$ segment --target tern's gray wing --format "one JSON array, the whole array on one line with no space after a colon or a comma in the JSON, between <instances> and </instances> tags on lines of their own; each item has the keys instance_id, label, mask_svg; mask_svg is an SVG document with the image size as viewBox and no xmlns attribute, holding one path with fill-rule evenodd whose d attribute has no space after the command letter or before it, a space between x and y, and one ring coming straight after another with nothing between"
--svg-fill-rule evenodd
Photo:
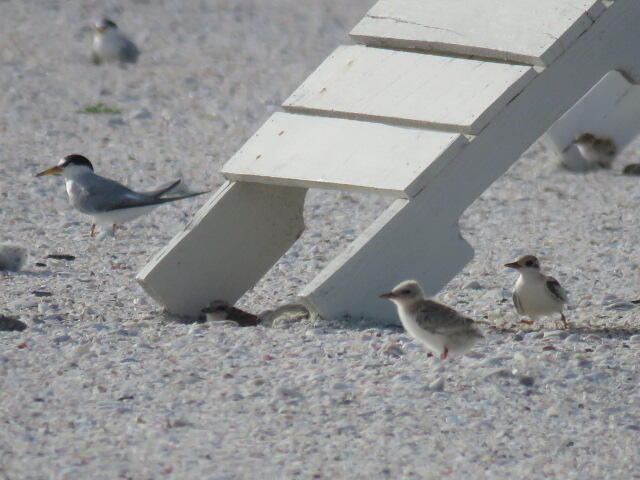
<instances>
[{"instance_id":1,"label":"tern's gray wing","mask_svg":"<svg viewBox=\"0 0 640 480\"><path fill-rule=\"evenodd\" d=\"M181 183L181 179L170 182L159 187L151 191L142 192L147 196L156 198L172 190L180 183Z\"/></svg>"},{"instance_id":2,"label":"tern's gray wing","mask_svg":"<svg viewBox=\"0 0 640 480\"><path fill-rule=\"evenodd\" d=\"M100 213L113 210L123 203L143 202L149 198L145 195L133 191L127 187L117 182L90 172L87 172L76 179L71 184L69 193L72 204L79 210L85 213Z\"/></svg>"},{"instance_id":3,"label":"tern's gray wing","mask_svg":"<svg viewBox=\"0 0 640 480\"><path fill-rule=\"evenodd\" d=\"M135 44L127 38L123 38L123 45L120 51L120 61L128 63L136 63L139 55L139 51Z\"/></svg>"},{"instance_id":4,"label":"tern's gray wing","mask_svg":"<svg viewBox=\"0 0 640 480\"><path fill-rule=\"evenodd\" d=\"M89 172L76 179L72 184L71 200L74 206L84 213L99 213L130 208L158 205L200 195L208 192L198 192L172 197L164 197L160 198L142 193L136 192L117 182Z\"/></svg>"},{"instance_id":5,"label":"tern's gray wing","mask_svg":"<svg viewBox=\"0 0 640 480\"><path fill-rule=\"evenodd\" d=\"M463 315L451 308L447 306L431 300L424 300L417 305L416 320L420 327L432 333L449 335L454 333L472 330L474 329L474 321L470 318Z\"/></svg>"},{"instance_id":6,"label":"tern's gray wing","mask_svg":"<svg viewBox=\"0 0 640 480\"><path fill-rule=\"evenodd\" d=\"M567 292L559 283L555 278L551 277L547 277L545 284L547 291L557 300L564 303L568 301Z\"/></svg>"},{"instance_id":7,"label":"tern's gray wing","mask_svg":"<svg viewBox=\"0 0 640 480\"><path fill-rule=\"evenodd\" d=\"M514 305L515 306L518 313L522 315L524 314L524 310L522 306L521 301L517 293L514 290L512 297Z\"/></svg>"}]
</instances>

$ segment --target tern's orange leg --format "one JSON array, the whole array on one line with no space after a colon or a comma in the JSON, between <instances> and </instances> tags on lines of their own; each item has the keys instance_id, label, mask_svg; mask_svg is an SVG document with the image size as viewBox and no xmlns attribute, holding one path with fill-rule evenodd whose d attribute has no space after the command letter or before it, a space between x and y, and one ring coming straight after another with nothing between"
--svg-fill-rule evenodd
<instances>
[{"instance_id":1,"label":"tern's orange leg","mask_svg":"<svg viewBox=\"0 0 640 480\"><path fill-rule=\"evenodd\" d=\"M96 224L92 224L90 232L90 237L95 237L95 230Z\"/></svg>"},{"instance_id":2,"label":"tern's orange leg","mask_svg":"<svg viewBox=\"0 0 640 480\"><path fill-rule=\"evenodd\" d=\"M532 320L522 319L521 318L520 323L528 324L526 325L532 325L534 322Z\"/></svg>"},{"instance_id":3,"label":"tern's orange leg","mask_svg":"<svg viewBox=\"0 0 640 480\"><path fill-rule=\"evenodd\" d=\"M569 328L569 324L564 314L561 311L561 320L563 324L565 329Z\"/></svg>"},{"instance_id":4,"label":"tern's orange leg","mask_svg":"<svg viewBox=\"0 0 640 480\"><path fill-rule=\"evenodd\" d=\"M112 232L115 237L115 235L117 226L116 224L112 224Z\"/></svg>"},{"instance_id":5,"label":"tern's orange leg","mask_svg":"<svg viewBox=\"0 0 640 480\"><path fill-rule=\"evenodd\" d=\"M449 348L445 347L439 358L441 359L439 360L445 360L447 358L448 354L448 349Z\"/></svg>"}]
</instances>

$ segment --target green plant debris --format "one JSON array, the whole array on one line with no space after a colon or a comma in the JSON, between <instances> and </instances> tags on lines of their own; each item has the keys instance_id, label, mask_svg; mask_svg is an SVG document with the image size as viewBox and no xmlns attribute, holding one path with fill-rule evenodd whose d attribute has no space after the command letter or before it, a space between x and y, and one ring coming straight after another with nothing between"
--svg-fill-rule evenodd
<instances>
[{"instance_id":1,"label":"green plant debris","mask_svg":"<svg viewBox=\"0 0 640 480\"><path fill-rule=\"evenodd\" d=\"M104 103L101 102L94 105L90 105L82 109L77 111L76 113L83 114L119 114L122 112L118 109L110 107Z\"/></svg>"}]
</instances>

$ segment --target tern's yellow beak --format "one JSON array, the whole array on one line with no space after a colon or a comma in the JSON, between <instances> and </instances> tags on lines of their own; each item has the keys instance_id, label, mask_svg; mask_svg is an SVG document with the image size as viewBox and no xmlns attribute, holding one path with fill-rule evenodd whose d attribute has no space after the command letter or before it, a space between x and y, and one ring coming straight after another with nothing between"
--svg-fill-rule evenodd
<instances>
[{"instance_id":1,"label":"tern's yellow beak","mask_svg":"<svg viewBox=\"0 0 640 480\"><path fill-rule=\"evenodd\" d=\"M60 166L55 166L40 172L36 174L36 177L38 177L46 175L53 175L60 174L63 170Z\"/></svg>"}]
</instances>

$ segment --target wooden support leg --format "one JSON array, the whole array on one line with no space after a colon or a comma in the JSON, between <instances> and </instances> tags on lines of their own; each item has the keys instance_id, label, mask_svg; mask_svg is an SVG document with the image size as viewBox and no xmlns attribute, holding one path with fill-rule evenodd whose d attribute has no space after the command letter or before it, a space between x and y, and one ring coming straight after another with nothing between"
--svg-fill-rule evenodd
<instances>
[{"instance_id":1,"label":"wooden support leg","mask_svg":"<svg viewBox=\"0 0 640 480\"><path fill-rule=\"evenodd\" d=\"M194 315L209 302L216 299L225 300L232 304L258 281L304 231L303 208L306 189L294 187L283 187L250 183L226 182L196 215L190 224L150 261L139 274L137 279L147 293L173 313L184 315Z\"/></svg>"},{"instance_id":2,"label":"wooden support leg","mask_svg":"<svg viewBox=\"0 0 640 480\"><path fill-rule=\"evenodd\" d=\"M301 299L324 318L337 318L347 315L354 317L363 317L384 321L398 321L395 306L378 298L379 294L389 290L402 280L413 279L419 282L427 294L434 295L473 258L473 250L460 234L457 223L457 216L450 218L442 210L439 215L433 213L434 201L428 206L430 195L419 196L410 201L405 199L397 200L364 232L316 277L301 293Z\"/></svg>"}]
</instances>

